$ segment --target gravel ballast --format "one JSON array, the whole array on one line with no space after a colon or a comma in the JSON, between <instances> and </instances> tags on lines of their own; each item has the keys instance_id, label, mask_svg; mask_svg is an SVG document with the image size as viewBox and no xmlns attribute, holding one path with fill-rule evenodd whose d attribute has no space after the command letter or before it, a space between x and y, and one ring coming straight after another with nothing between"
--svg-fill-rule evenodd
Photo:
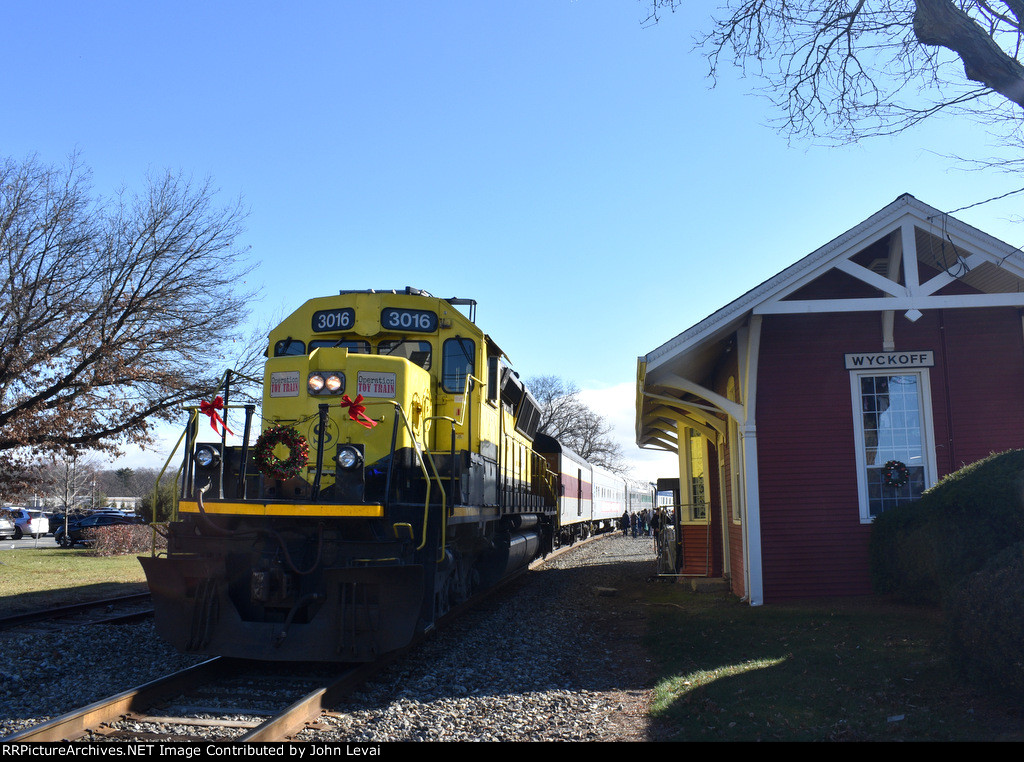
<instances>
[{"instance_id":1,"label":"gravel ballast","mask_svg":"<svg viewBox=\"0 0 1024 762\"><path fill-rule=\"evenodd\" d=\"M298 738L303 741L377 743L408 741L649 741L645 716L649 701L648 666L640 641L645 613L630 591L647 583L655 572L654 541L650 538L630 538L617 533L575 547L517 581L493 599L434 636L387 669ZM0 738L116 692L138 685L200 659L178 654L156 638L150 623L115 626L69 626L57 632L16 630L0 633L4 661L0 665Z\"/></svg>"}]
</instances>

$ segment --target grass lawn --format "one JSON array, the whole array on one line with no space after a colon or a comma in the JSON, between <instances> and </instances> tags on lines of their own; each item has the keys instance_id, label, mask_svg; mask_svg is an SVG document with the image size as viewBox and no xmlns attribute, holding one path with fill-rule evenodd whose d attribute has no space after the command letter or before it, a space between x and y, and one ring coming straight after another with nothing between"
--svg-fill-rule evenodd
<instances>
[{"instance_id":1,"label":"grass lawn","mask_svg":"<svg viewBox=\"0 0 1024 762\"><path fill-rule=\"evenodd\" d=\"M0 616L69 603L146 591L145 577L137 556L95 557L87 550L21 548L0 553Z\"/></svg>"},{"instance_id":2,"label":"grass lawn","mask_svg":"<svg viewBox=\"0 0 1024 762\"><path fill-rule=\"evenodd\" d=\"M933 608L896 605L874 599L864 599L750 607L730 596L693 592L679 584L653 583L645 595L650 611L646 641L659 675L653 716L672 740L781 741L971 741L1024 740L1024 707L961 684L946 658L941 613Z\"/></svg>"}]
</instances>

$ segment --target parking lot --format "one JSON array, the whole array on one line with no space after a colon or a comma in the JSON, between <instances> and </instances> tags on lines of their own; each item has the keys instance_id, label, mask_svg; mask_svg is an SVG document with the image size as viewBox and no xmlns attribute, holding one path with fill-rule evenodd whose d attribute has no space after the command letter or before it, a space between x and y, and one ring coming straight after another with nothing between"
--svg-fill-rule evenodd
<instances>
[{"instance_id":1,"label":"parking lot","mask_svg":"<svg viewBox=\"0 0 1024 762\"><path fill-rule=\"evenodd\" d=\"M24 537L20 540L6 539L0 540L0 550L6 550L30 548L58 548L57 543L52 535L47 535L36 539L29 537Z\"/></svg>"},{"instance_id":2,"label":"parking lot","mask_svg":"<svg viewBox=\"0 0 1024 762\"><path fill-rule=\"evenodd\" d=\"M73 513L65 523L65 516L47 514L37 510L14 507L0 509L0 544L0 550L82 547L94 544L90 537L102 528L125 524L144 523L141 518L129 512L107 508L81 513ZM32 534L46 531L46 534L35 538ZM21 540L13 538L13 534L22 534Z\"/></svg>"}]
</instances>

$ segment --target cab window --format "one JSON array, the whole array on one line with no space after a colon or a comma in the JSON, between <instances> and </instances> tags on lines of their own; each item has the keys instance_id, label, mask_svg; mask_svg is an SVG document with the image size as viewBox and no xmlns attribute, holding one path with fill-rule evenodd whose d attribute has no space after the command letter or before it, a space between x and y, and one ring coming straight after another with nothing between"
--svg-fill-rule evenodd
<instances>
[{"instance_id":1,"label":"cab window","mask_svg":"<svg viewBox=\"0 0 1024 762\"><path fill-rule=\"evenodd\" d=\"M302 355L306 353L305 342L289 337L275 343L274 348L274 356L277 357L281 356Z\"/></svg>"},{"instance_id":2,"label":"cab window","mask_svg":"<svg viewBox=\"0 0 1024 762\"><path fill-rule=\"evenodd\" d=\"M350 354L369 354L371 350L369 342L362 340L314 340L309 343L310 352L315 349L329 347L338 347L347 348Z\"/></svg>"},{"instance_id":3,"label":"cab window","mask_svg":"<svg viewBox=\"0 0 1024 762\"><path fill-rule=\"evenodd\" d=\"M472 339L457 337L444 341L443 350L442 386L445 391L453 393L461 393L465 391L466 385L466 376L474 374L475 344Z\"/></svg>"},{"instance_id":4,"label":"cab window","mask_svg":"<svg viewBox=\"0 0 1024 762\"><path fill-rule=\"evenodd\" d=\"M497 406L497 404L500 388L501 369L499 357L493 355L488 357L487 396L488 401Z\"/></svg>"},{"instance_id":5,"label":"cab window","mask_svg":"<svg viewBox=\"0 0 1024 762\"><path fill-rule=\"evenodd\" d=\"M379 342L377 351L379 355L402 357L427 370L431 368L432 348L428 341L412 340L402 339L404 340L387 340Z\"/></svg>"}]
</instances>

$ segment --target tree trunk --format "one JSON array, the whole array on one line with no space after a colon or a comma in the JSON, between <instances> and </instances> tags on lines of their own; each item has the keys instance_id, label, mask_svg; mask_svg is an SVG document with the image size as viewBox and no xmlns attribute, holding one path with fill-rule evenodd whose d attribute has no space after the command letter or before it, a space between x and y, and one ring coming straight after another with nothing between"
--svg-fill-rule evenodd
<instances>
[{"instance_id":1,"label":"tree trunk","mask_svg":"<svg viewBox=\"0 0 1024 762\"><path fill-rule=\"evenodd\" d=\"M916 8L914 16L914 31L917 38L923 45L942 46L956 53L963 63L966 76L999 93L1012 102L1024 109L1024 66L1001 49L989 33L948 0L916 0Z\"/></svg>"}]
</instances>

